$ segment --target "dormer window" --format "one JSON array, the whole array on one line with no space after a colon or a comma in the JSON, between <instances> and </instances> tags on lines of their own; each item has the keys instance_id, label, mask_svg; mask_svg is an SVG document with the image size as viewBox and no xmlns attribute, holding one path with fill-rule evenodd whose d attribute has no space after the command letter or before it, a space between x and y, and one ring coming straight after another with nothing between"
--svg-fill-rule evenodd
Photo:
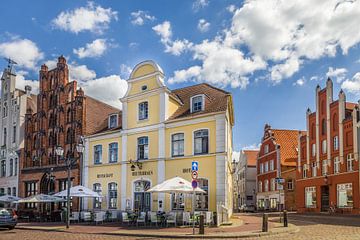
<instances>
[{"instance_id":1,"label":"dormer window","mask_svg":"<svg viewBox=\"0 0 360 240\"><path fill-rule=\"evenodd\" d=\"M204 101L204 95L197 95L199 96L195 96L191 98L191 112L196 112L203 111L205 106Z\"/></svg>"},{"instance_id":2,"label":"dormer window","mask_svg":"<svg viewBox=\"0 0 360 240\"><path fill-rule=\"evenodd\" d=\"M141 90L143 91L147 90L147 85L143 85L142 87L141 85Z\"/></svg>"},{"instance_id":3,"label":"dormer window","mask_svg":"<svg viewBox=\"0 0 360 240\"><path fill-rule=\"evenodd\" d=\"M118 115L116 114L111 115L109 117L108 126L111 130L111 128L116 128L118 125Z\"/></svg>"},{"instance_id":4,"label":"dormer window","mask_svg":"<svg viewBox=\"0 0 360 240\"><path fill-rule=\"evenodd\" d=\"M141 102L140 104L139 102L138 109L138 119L140 120L144 120L148 119L148 102Z\"/></svg>"}]
</instances>

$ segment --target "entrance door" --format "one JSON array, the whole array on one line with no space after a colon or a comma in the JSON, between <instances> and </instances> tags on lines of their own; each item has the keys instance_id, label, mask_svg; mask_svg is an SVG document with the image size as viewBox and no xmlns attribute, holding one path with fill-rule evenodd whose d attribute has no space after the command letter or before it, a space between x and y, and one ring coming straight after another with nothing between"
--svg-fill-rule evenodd
<instances>
[{"instance_id":1,"label":"entrance door","mask_svg":"<svg viewBox=\"0 0 360 240\"><path fill-rule=\"evenodd\" d=\"M326 212L324 211L328 211L329 207L329 187L327 186L322 186L321 189L321 211Z\"/></svg>"},{"instance_id":2,"label":"entrance door","mask_svg":"<svg viewBox=\"0 0 360 240\"><path fill-rule=\"evenodd\" d=\"M136 211L143 212L150 211L151 197L150 193L146 192L150 187L150 182L148 181L136 181L134 184L134 210Z\"/></svg>"}]
</instances>

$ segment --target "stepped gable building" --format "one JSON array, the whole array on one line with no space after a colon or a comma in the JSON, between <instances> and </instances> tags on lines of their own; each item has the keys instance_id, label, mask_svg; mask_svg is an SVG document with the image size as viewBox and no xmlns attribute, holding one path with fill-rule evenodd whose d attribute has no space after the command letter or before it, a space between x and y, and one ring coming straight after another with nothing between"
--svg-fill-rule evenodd
<instances>
[{"instance_id":1,"label":"stepped gable building","mask_svg":"<svg viewBox=\"0 0 360 240\"><path fill-rule=\"evenodd\" d=\"M19 160L20 150L24 145L24 120L27 107L28 108L34 110L36 109L36 99L35 95L30 94L31 89L29 86L25 86L26 92L16 88L16 75L10 63L7 68L4 69L1 79L1 97L0 104L1 108L0 123L0 140L1 144L0 151L0 196L4 194L16 196L18 195Z\"/></svg>"},{"instance_id":2,"label":"stepped gable building","mask_svg":"<svg viewBox=\"0 0 360 240\"><path fill-rule=\"evenodd\" d=\"M263 136L257 161L257 206L258 210L296 210L295 197L296 164L298 155L298 137L299 131L295 130L276 129L272 129L270 125L266 124L264 130L264 136ZM276 178L284 179L282 183L277 183Z\"/></svg>"},{"instance_id":3,"label":"stepped gable building","mask_svg":"<svg viewBox=\"0 0 360 240\"><path fill-rule=\"evenodd\" d=\"M82 136L92 134L106 128L107 124L108 115L119 110L99 101L84 95L82 88L78 89L77 81L73 81L69 82L69 70L64 57L59 56L56 68L49 71L47 65L42 65L39 74L39 93L37 96L37 112L28 107L25 117L25 142L22 154L20 169L20 179L19 181L20 197L26 197L40 193L49 194L61 191L67 189L67 171L65 158L72 157L77 159L76 164L72 167L71 174L72 186L79 185L81 182L80 170L82 163L76 150L76 144L78 144ZM61 146L64 150L63 159L57 156L55 150L57 146ZM37 208L36 204L27 204L24 208ZM75 203L71 205L76 209L79 205Z\"/></svg>"},{"instance_id":4,"label":"stepped gable building","mask_svg":"<svg viewBox=\"0 0 360 240\"><path fill-rule=\"evenodd\" d=\"M330 206L338 212L360 213L359 196L359 148L358 143L359 129L359 109L358 104L346 102L346 98L345 93L341 90L338 96L338 100L333 100L333 84L330 78L326 83L326 87L322 89L317 85L315 92L315 111L307 110L306 115L307 133L299 136L299 148L300 148L297 165L297 208L299 212L315 212L328 211Z\"/></svg>"}]
</instances>

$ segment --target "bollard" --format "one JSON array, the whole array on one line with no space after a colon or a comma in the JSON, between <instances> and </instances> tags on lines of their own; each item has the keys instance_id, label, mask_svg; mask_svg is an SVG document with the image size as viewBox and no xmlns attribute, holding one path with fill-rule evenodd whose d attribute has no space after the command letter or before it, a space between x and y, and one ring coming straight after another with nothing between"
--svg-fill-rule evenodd
<instances>
[{"instance_id":1,"label":"bollard","mask_svg":"<svg viewBox=\"0 0 360 240\"><path fill-rule=\"evenodd\" d=\"M283 219L284 223L284 227L288 227L288 217L287 210L284 210L283 213L283 217L284 221Z\"/></svg>"},{"instance_id":2,"label":"bollard","mask_svg":"<svg viewBox=\"0 0 360 240\"><path fill-rule=\"evenodd\" d=\"M199 234L203 234L202 235L204 234L204 216L202 213L199 217Z\"/></svg>"},{"instance_id":3,"label":"bollard","mask_svg":"<svg viewBox=\"0 0 360 240\"><path fill-rule=\"evenodd\" d=\"M263 232L268 232L268 215L269 214L265 213L263 215L262 231Z\"/></svg>"}]
</instances>

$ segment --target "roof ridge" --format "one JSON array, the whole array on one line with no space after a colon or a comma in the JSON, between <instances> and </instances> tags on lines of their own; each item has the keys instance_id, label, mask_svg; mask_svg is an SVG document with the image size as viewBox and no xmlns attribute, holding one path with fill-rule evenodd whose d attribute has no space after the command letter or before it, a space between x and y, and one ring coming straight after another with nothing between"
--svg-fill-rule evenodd
<instances>
[{"instance_id":1,"label":"roof ridge","mask_svg":"<svg viewBox=\"0 0 360 240\"><path fill-rule=\"evenodd\" d=\"M216 87L207 83L198 83L198 84L187 86L184 87L171 90L172 91L177 91L189 88L195 87L201 85L205 85L214 89L222 92L226 94L230 94L230 93L222 89Z\"/></svg>"},{"instance_id":2,"label":"roof ridge","mask_svg":"<svg viewBox=\"0 0 360 240\"><path fill-rule=\"evenodd\" d=\"M296 131L297 132L302 131L304 130L292 129L274 129L272 128L269 130L274 131Z\"/></svg>"},{"instance_id":3,"label":"roof ridge","mask_svg":"<svg viewBox=\"0 0 360 240\"><path fill-rule=\"evenodd\" d=\"M116 110L122 113L122 110L112 106L109 104L99 100L95 98L88 95L85 95L85 97L90 98L93 100L105 105L109 107L114 109L115 110Z\"/></svg>"}]
</instances>

